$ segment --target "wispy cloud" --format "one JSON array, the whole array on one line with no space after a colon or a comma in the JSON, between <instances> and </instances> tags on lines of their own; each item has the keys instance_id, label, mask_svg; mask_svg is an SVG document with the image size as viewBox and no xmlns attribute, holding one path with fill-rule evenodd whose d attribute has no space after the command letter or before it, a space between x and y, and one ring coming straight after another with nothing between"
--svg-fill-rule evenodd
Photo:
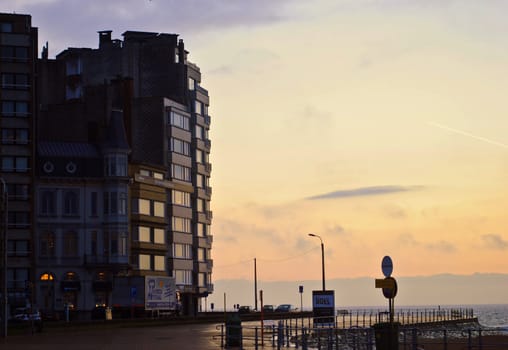
<instances>
[{"instance_id":1,"label":"wispy cloud","mask_svg":"<svg viewBox=\"0 0 508 350\"><path fill-rule=\"evenodd\" d=\"M484 242L485 246L490 249L500 250L504 250L508 249L508 241L505 240L501 235L495 234L486 234L481 237Z\"/></svg>"},{"instance_id":2,"label":"wispy cloud","mask_svg":"<svg viewBox=\"0 0 508 350\"><path fill-rule=\"evenodd\" d=\"M468 132L464 131L444 125L434 122L428 122L427 124L431 126L446 130L451 132L471 138L497 146L504 148L508 148L508 145L488 138L472 134Z\"/></svg>"},{"instance_id":3,"label":"wispy cloud","mask_svg":"<svg viewBox=\"0 0 508 350\"><path fill-rule=\"evenodd\" d=\"M457 247L449 241L439 240L431 242L422 242L416 239L411 233L406 233L399 236L398 242L405 246L412 247L420 247L430 251L446 253L453 253L457 251Z\"/></svg>"},{"instance_id":4,"label":"wispy cloud","mask_svg":"<svg viewBox=\"0 0 508 350\"><path fill-rule=\"evenodd\" d=\"M423 186L408 186L388 185L386 186L376 186L366 187L344 190L340 190L323 194L313 196L305 198L308 200L316 200L327 199L342 198L353 197L368 196L381 195L402 192L412 191L419 190L423 188Z\"/></svg>"}]
</instances>

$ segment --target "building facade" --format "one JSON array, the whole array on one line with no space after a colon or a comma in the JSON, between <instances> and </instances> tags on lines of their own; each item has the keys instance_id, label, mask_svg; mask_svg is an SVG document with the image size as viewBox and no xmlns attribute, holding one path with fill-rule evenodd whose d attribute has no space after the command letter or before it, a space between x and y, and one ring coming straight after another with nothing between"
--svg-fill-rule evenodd
<instances>
[{"instance_id":1,"label":"building facade","mask_svg":"<svg viewBox=\"0 0 508 350\"><path fill-rule=\"evenodd\" d=\"M40 59L33 58L31 72L37 71L38 81L32 80L29 105L25 109L25 115L10 116L17 110L5 102L17 101L11 94L4 98L4 74L2 69L2 137L11 119L28 124L29 142L11 145L5 150L2 141L2 175L9 187L21 183L28 186L25 202L27 209L25 255L26 276L6 276L11 281L23 281L23 297L49 313L61 313L68 308L79 317L88 317L96 307L127 307L140 304L135 282L145 276L169 276L175 279L179 303L183 314L194 314L199 311L201 299L213 291L212 277L211 188L209 184L211 172L209 157L211 145L208 135L210 124L208 91L201 87L200 68L190 62L182 40L175 34L166 34L128 31L123 34L123 40L113 39L111 31L99 31L99 48L69 48L50 60L45 46ZM24 163L15 158L20 152L28 158ZM36 30L31 29L32 42L37 42ZM14 236L9 226L9 245ZM11 269L14 261L9 255L8 264ZM9 216L9 225L17 221ZM36 53L36 46L28 49Z\"/></svg>"},{"instance_id":2,"label":"building facade","mask_svg":"<svg viewBox=\"0 0 508 350\"><path fill-rule=\"evenodd\" d=\"M6 255L7 264L5 276L2 272L2 284L6 283L9 302L15 304L24 304L31 296L31 282L34 278L34 257L32 253L33 222L34 174L35 150L35 125L37 98L35 81L38 46L38 29L31 26L31 15L0 14L0 76L1 80L0 97L1 112L0 117L0 159L0 177L6 184L8 206L4 206L7 218L7 227L3 234L7 234L7 243L0 253L2 257Z\"/></svg>"}]
</instances>

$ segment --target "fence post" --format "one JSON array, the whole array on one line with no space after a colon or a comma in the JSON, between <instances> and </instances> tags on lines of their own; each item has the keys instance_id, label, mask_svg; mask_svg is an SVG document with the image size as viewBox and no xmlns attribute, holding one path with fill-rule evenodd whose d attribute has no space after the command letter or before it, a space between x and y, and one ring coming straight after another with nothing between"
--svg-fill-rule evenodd
<instances>
[{"instance_id":1,"label":"fence post","mask_svg":"<svg viewBox=\"0 0 508 350\"><path fill-rule=\"evenodd\" d=\"M442 331L444 332L443 338L443 342L444 350L447 350L447 331L446 329Z\"/></svg>"},{"instance_id":2,"label":"fence post","mask_svg":"<svg viewBox=\"0 0 508 350\"><path fill-rule=\"evenodd\" d=\"M272 347L275 347L275 326L276 325L272 324Z\"/></svg>"},{"instance_id":3,"label":"fence post","mask_svg":"<svg viewBox=\"0 0 508 350\"><path fill-rule=\"evenodd\" d=\"M297 324L294 328L295 334L294 338L295 340L295 347L297 350L299 346L298 343L299 343L298 336L298 326ZM303 324L302 322L302 326L303 328Z\"/></svg>"},{"instance_id":4,"label":"fence post","mask_svg":"<svg viewBox=\"0 0 508 350\"><path fill-rule=\"evenodd\" d=\"M256 325L255 330L255 350L258 350L258 328Z\"/></svg>"},{"instance_id":5,"label":"fence post","mask_svg":"<svg viewBox=\"0 0 508 350\"><path fill-rule=\"evenodd\" d=\"M221 348L224 348L224 326L225 325L221 324Z\"/></svg>"},{"instance_id":6,"label":"fence post","mask_svg":"<svg viewBox=\"0 0 508 350\"><path fill-rule=\"evenodd\" d=\"M302 350L307 350L307 333L305 327L302 327Z\"/></svg>"},{"instance_id":7,"label":"fence post","mask_svg":"<svg viewBox=\"0 0 508 350\"><path fill-rule=\"evenodd\" d=\"M280 350L282 343L284 339L283 338L283 325L282 321L279 321L278 326L277 346L277 349Z\"/></svg>"},{"instance_id":8,"label":"fence post","mask_svg":"<svg viewBox=\"0 0 508 350\"><path fill-rule=\"evenodd\" d=\"M418 329L414 328L412 330L412 350L417 350L417 330Z\"/></svg>"},{"instance_id":9,"label":"fence post","mask_svg":"<svg viewBox=\"0 0 508 350\"><path fill-rule=\"evenodd\" d=\"M479 350L482 350L483 349L482 334L482 330L480 329L478 330L479 334L479 338L478 336L479 342Z\"/></svg>"},{"instance_id":10,"label":"fence post","mask_svg":"<svg viewBox=\"0 0 508 350\"><path fill-rule=\"evenodd\" d=\"M468 349L471 350L472 348L472 342L471 333L471 329L468 329Z\"/></svg>"}]
</instances>

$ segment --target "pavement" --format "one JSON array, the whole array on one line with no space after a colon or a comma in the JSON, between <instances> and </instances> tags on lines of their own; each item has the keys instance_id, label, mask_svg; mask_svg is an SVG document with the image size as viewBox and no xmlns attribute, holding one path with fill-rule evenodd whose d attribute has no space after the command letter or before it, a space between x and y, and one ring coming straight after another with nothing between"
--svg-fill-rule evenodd
<instances>
[{"instance_id":1,"label":"pavement","mask_svg":"<svg viewBox=\"0 0 508 350\"><path fill-rule=\"evenodd\" d=\"M33 333L28 329L24 334L9 335L5 338L0 339L0 350L58 350L62 349L69 350L84 350L88 349L103 350L169 350L173 349L184 350L216 350L221 349L220 328L216 329L216 324L187 324L183 325L171 325L151 327L121 328L110 328L78 329Z\"/></svg>"}]
</instances>

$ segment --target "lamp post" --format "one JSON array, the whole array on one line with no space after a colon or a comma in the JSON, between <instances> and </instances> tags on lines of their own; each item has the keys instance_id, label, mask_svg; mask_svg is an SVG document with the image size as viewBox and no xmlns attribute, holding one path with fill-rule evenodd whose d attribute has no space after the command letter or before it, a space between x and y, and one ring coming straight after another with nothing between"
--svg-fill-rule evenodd
<instances>
[{"instance_id":1,"label":"lamp post","mask_svg":"<svg viewBox=\"0 0 508 350\"><path fill-rule=\"evenodd\" d=\"M326 290L325 285L325 272L324 253L324 244L322 238L318 235L311 233L307 234L312 237L316 237L320 239L321 244L322 268L322 290L324 291Z\"/></svg>"}]
</instances>

